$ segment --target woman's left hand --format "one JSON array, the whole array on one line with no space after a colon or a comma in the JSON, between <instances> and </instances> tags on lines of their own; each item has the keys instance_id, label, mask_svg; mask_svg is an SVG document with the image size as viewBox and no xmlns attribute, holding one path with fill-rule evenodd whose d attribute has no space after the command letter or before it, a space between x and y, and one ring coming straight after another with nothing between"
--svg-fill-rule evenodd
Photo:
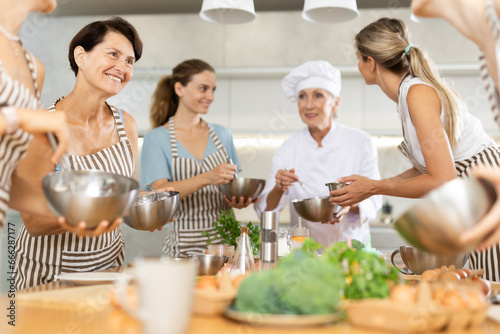
<instances>
[{"instance_id":1,"label":"woman's left hand","mask_svg":"<svg viewBox=\"0 0 500 334\"><path fill-rule=\"evenodd\" d=\"M339 189L330 192L330 202L333 204L339 205L343 207L355 205L369 197L373 196L373 184L374 180L372 180L366 177L358 175L350 175L352 176L343 177L338 179L338 182L349 183L348 185Z\"/></svg>"},{"instance_id":2,"label":"woman's left hand","mask_svg":"<svg viewBox=\"0 0 500 334\"><path fill-rule=\"evenodd\" d=\"M117 218L114 222L110 223L108 220L104 220L99 223L96 228L92 229L87 229L87 223L82 221L78 223L76 227L69 224L64 217L60 216L58 219L60 226L69 231L75 234L80 237L91 236L96 237L108 232L114 231L117 227L118 228L123 221L123 218Z\"/></svg>"},{"instance_id":3,"label":"woman's left hand","mask_svg":"<svg viewBox=\"0 0 500 334\"><path fill-rule=\"evenodd\" d=\"M322 222L320 223L324 224L335 224L341 222L341 221L347 214L350 210L350 207L348 206L344 207L342 207L341 210L330 219Z\"/></svg>"},{"instance_id":4,"label":"woman's left hand","mask_svg":"<svg viewBox=\"0 0 500 334\"><path fill-rule=\"evenodd\" d=\"M259 198L254 199L253 202L251 198L249 198L245 201L244 197L240 197L239 200L238 200L234 195L230 201L226 195L223 195L224 199L228 205L234 208L241 209L246 207L253 203L255 203L259 201Z\"/></svg>"}]
</instances>

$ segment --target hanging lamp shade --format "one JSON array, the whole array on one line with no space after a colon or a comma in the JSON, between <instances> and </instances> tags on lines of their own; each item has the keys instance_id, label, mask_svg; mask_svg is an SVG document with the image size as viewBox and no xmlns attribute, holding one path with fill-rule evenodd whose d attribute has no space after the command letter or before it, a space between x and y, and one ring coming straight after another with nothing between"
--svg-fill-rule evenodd
<instances>
[{"instance_id":1,"label":"hanging lamp shade","mask_svg":"<svg viewBox=\"0 0 500 334\"><path fill-rule=\"evenodd\" d=\"M321 23L338 23L348 21L356 18L359 14L357 7L356 0L305 0L302 16L306 21Z\"/></svg>"},{"instance_id":2,"label":"hanging lamp shade","mask_svg":"<svg viewBox=\"0 0 500 334\"><path fill-rule=\"evenodd\" d=\"M200 14L201 18L209 22L227 24L234 24L245 23L253 20L256 16L253 0L203 0L202 7Z\"/></svg>"}]
</instances>

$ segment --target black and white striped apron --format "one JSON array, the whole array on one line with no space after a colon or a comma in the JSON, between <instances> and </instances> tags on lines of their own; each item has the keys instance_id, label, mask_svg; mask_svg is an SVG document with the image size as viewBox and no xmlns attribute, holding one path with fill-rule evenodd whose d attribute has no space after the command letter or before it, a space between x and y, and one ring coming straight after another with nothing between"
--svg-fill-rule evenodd
<instances>
[{"instance_id":1,"label":"black and white striped apron","mask_svg":"<svg viewBox=\"0 0 500 334\"><path fill-rule=\"evenodd\" d=\"M221 211L229 208L217 186L213 185L209 185L196 192L191 194L180 201L180 206L175 215L173 223L168 224L165 242L163 248L163 252L168 255L174 257L179 257L186 256L190 254L202 254L207 248L206 241L208 239L200 234L204 231L209 232L213 244L221 243L220 238L216 237L216 232L212 224L220 217ZM209 171L221 164L226 162L227 154L226 150L212 129L209 126L209 135L215 144L217 151L199 162L193 159L179 157L178 153L173 116L168 123L172 152L172 181L178 181L187 179Z\"/></svg>"},{"instance_id":2,"label":"black and white striped apron","mask_svg":"<svg viewBox=\"0 0 500 334\"><path fill-rule=\"evenodd\" d=\"M14 132L0 136L0 233L1 233L10 198L11 181L12 175L18 163L26 154L31 139L31 135L19 128ZM0 107L13 106L17 108L36 109L41 109L41 105L39 101L39 93L36 80L37 74L36 62L33 56L27 51L23 50L33 81L34 92L32 93L30 89L18 81L13 79L8 72L3 66L0 59Z\"/></svg>"},{"instance_id":3,"label":"black and white striped apron","mask_svg":"<svg viewBox=\"0 0 500 334\"><path fill-rule=\"evenodd\" d=\"M23 225L16 239L16 257L17 273L16 286L18 290L53 281L56 275L62 273L96 271L123 265L124 259L124 243L120 228L97 237L80 237L75 234L68 232L56 235L48 235L36 237L31 236ZM118 111L115 107L110 106L112 110L119 138L117 143L96 153L83 156L69 155L71 169L76 170L99 170L132 177L135 166L133 152Z\"/></svg>"},{"instance_id":4,"label":"black and white striped apron","mask_svg":"<svg viewBox=\"0 0 500 334\"><path fill-rule=\"evenodd\" d=\"M488 72L486 61L484 54L481 54L479 58L480 66L480 72L481 78L486 90L494 118L498 125L500 125L500 94L494 83L492 78ZM485 8L485 12L489 27L496 43L498 43L500 39L500 21L496 12L494 0L486 0ZM497 78L500 80L500 63L499 64L500 55L495 54L497 61L497 69L499 77Z\"/></svg>"},{"instance_id":5,"label":"black and white striped apron","mask_svg":"<svg viewBox=\"0 0 500 334\"><path fill-rule=\"evenodd\" d=\"M485 272L483 278L493 281L500 282L500 269L499 265L500 253L500 243L484 251L472 251L469 257L469 267L472 269L484 269ZM481 151L468 159L464 159L459 161L455 161L455 166L458 177L469 177L472 170L480 166L496 168L500 168L500 149L497 145L492 145ZM423 173L427 173L426 168L418 163L409 150L405 139L398 147L398 148L411 162L414 168Z\"/></svg>"}]
</instances>

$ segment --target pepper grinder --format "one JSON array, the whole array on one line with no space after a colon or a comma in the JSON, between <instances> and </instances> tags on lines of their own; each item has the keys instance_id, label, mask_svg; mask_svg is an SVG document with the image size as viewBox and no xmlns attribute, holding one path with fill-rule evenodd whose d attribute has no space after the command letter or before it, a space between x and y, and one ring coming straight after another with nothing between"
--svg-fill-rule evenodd
<instances>
[{"instance_id":1,"label":"pepper grinder","mask_svg":"<svg viewBox=\"0 0 500 334\"><path fill-rule=\"evenodd\" d=\"M261 214L260 242L260 258L259 265L260 271L264 270L273 269L277 263L278 257L278 237L277 239L279 224L279 212L266 211Z\"/></svg>"}]
</instances>

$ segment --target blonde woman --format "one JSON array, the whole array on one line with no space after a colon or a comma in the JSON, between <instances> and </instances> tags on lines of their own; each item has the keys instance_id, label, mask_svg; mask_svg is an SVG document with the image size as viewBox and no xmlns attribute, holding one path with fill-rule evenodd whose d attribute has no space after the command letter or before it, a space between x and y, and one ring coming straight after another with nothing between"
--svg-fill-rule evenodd
<instances>
[{"instance_id":1,"label":"blonde woman","mask_svg":"<svg viewBox=\"0 0 500 334\"><path fill-rule=\"evenodd\" d=\"M406 28L403 22L397 19L382 18L370 24L358 33L355 39L358 67L366 83L378 85L387 96L397 104L397 110L401 120L404 140L398 148L412 162L413 168L389 179L373 180L357 175L353 175L340 178L340 182L350 182L351 185L330 193L336 196L331 202L344 206L353 205L373 195L386 195L413 198L418 198L440 185L457 177L467 177L476 166L500 166L500 150L495 143L485 132L480 121L469 113L457 93L453 91L439 75L432 62L419 47L412 45ZM497 244L490 252L471 254L471 266L475 269L485 265L485 278L500 281L500 273L494 264L500 256L500 249Z\"/></svg>"},{"instance_id":2,"label":"blonde woman","mask_svg":"<svg viewBox=\"0 0 500 334\"><path fill-rule=\"evenodd\" d=\"M500 44L500 0L413 0L411 6L412 10L416 15L424 17L438 17L444 19L453 26L463 35L477 45L481 52L479 57L481 77L487 92L494 119L500 126L500 105L499 80L500 64L499 60ZM491 247L500 240L500 197L488 214L471 229L462 235L461 241L466 244L479 238L484 240L478 248L483 249ZM485 179L493 183L498 193L500 193L500 171L495 168L477 168L472 174L477 177Z\"/></svg>"}]
</instances>

